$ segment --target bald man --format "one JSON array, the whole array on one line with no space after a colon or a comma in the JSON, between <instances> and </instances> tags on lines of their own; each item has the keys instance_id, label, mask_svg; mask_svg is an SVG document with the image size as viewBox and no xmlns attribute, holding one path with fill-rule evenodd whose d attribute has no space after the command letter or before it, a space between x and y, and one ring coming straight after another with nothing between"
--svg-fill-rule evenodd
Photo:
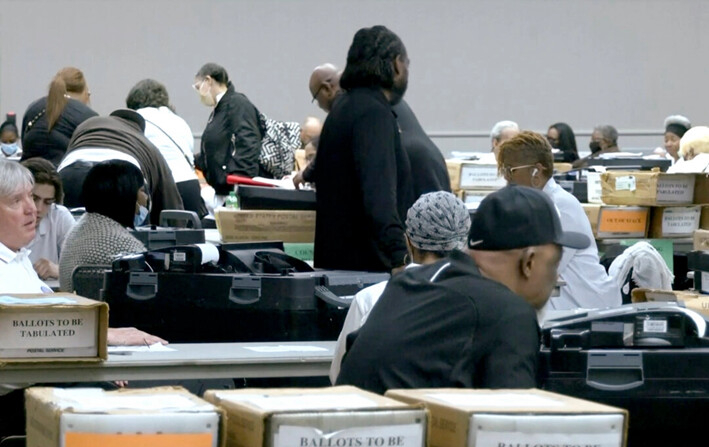
<instances>
[{"instance_id":1,"label":"bald man","mask_svg":"<svg viewBox=\"0 0 709 447\"><path fill-rule=\"evenodd\" d=\"M317 118L312 116L308 116L304 121L301 127L300 140L304 149L307 144L320 135L322 128L322 124L321 120Z\"/></svg>"},{"instance_id":2,"label":"bald man","mask_svg":"<svg viewBox=\"0 0 709 447\"><path fill-rule=\"evenodd\" d=\"M312 101L317 101L319 107L328 114L333 103L340 91L339 80L341 74L337 67L330 63L326 63L315 68L312 73L310 78L309 85L310 92L313 98Z\"/></svg>"}]
</instances>

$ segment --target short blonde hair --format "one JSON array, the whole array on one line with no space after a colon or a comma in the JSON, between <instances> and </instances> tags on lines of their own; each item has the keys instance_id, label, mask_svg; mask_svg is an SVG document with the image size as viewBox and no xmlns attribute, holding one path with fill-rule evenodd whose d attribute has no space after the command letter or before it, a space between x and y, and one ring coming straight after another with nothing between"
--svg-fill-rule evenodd
<instances>
[{"instance_id":1,"label":"short blonde hair","mask_svg":"<svg viewBox=\"0 0 709 447\"><path fill-rule=\"evenodd\" d=\"M688 155L693 156L700 153L709 153L709 127L703 126L695 126L688 130L682 137L680 141L679 154L686 159Z\"/></svg>"}]
</instances>

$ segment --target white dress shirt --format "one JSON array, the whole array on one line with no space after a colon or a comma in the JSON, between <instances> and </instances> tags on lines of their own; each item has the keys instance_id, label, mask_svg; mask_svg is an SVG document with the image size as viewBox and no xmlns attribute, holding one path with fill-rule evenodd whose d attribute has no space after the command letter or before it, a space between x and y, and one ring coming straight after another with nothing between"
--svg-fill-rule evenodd
<instances>
[{"instance_id":1,"label":"white dress shirt","mask_svg":"<svg viewBox=\"0 0 709 447\"><path fill-rule=\"evenodd\" d=\"M29 258L33 264L43 258L55 264L58 264L62 245L66 236L75 224L75 219L67 208L61 205L54 205L51 206L47 215L41 220L36 232L35 237L27 247L30 251Z\"/></svg>"},{"instance_id":2,"label":"white dress shirt","mask_svg":"<svg viewBox=\"0 0 709 447\"><path fill-rule=\"evenodd\" d=\"M547 304L547 308L553 310L564 310L581 308L588 309L620 306L623 302L617 282L607 274L605 269L600 263L598 251L589 221L579 201L571 194L563 189L551 177L542 190L552 199L560 214L561 225L564 231L572 231L584 234L592 241L588 248L580 250L564 247L561 261L558 270L560 279L567 283L561 287L559 296L551 298Z\"/></svg>"},{"instance_id":3,"label":"white dress shirt","mask_svg":"<svg viewBox=\"0 0 709 447\"><path fill-rule=\"evenodd\" d=\"M29 258L29 251L24 247L18 252L13 251L0 242L0 295L16 293L52 293L52 289L42 282L35 271ZM32 385L28 383L24 384L0 384L0 396L4 395L14 390L25 388Z\"/></svg>"},{"instance_id":4,"label":"white dress shirt","mask_svg":"<svg viewBox=\"0 0 709 447\"><path fill-rule=\"evenodd\" d=\"M42 282L35 271L29 257L29 249L23 248L17 252L13 251L0 242L0 294L11 293L52 293L52 289Z\"/></svg>"}]
</instances>

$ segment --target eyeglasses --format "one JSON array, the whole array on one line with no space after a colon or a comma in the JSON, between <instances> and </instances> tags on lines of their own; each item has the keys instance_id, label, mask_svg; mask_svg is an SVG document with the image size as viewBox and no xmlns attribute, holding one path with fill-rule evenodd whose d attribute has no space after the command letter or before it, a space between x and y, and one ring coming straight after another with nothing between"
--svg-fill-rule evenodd
<instances>
[{"instance_id":1,"label":"eyeglasses","mask_svg":"<svg viewBox=\"0 0 709 447\"><path fill-rule=\"evenodd\" d=\"M311 102L312 103L316 101L318 96L324 85L325 84L321 84L314 94L313 95Z\"/></svg>"},{"instance_id":2,"label":"eyeglasses","mask_svg":"<svg viewBox=\"0 0 709 447\"><path fill-rule=\"evenodd\" d=\"M516 170L527 168L534 167L537 165L535 164L527 164L529 165L516 166L518 167L503 166L502 171L504 177L509 178L513 175Z\"/></svg>"},{"instance_id":3,"label":"eyeglasses","mask_svg":"<svg viewBox=\"0 0 709 447\"><path fill-rule=\"evenodd\" d=\"M329 84L332 80L333 79L325 79L327 80L323 81L313 95L311 102L311 103L316 101L319 94L322 89L325 85L325 84Z\"/></svg>"},{"instance_id":4,"label":"eyeglasses","mask_svg":"<svg viewBox=\"0 0 709 447\"><path fill-rule=\"evenodd\" d=\"M200 81L196 82L197 83L192 84L192 88L197 91L199 91L202 85L206 80L206 78Z\"/></svg>"}]
</instances>

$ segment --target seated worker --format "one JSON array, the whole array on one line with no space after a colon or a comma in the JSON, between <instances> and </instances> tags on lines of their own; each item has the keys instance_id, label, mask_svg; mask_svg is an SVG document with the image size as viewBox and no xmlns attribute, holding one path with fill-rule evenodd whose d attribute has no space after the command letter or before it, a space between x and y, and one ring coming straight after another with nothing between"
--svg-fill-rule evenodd
<instances>
[{"instance_id":1,"label":"seated worker","mask_svg":"<svg viewBox=\"0 0 709 447\"><path fill-rule=\"evenodd\" d=\"M165 209L172 210L184 210L183 202L167 162L160 152L144 135L146 123L143 117L135 111L127 109L119 109L106 116L89 118L77 127L69 144L66 154L58 168L62 180L65 193L65 205L70 208L85 206L81 199L82 185L90 168L98 162L115 159L129 161L139 168L147 182L147 193L151 196L152 206L149 223L158 225L161 211Z\"/></svg>"},{"instance_id":2,"label":"seated worker","mask_svg":"<svg viewBox=\"0 0 709 447\"><path fill-rule=\"evenodd\" d=\"M544 306L555 284L562 246L585 248L590 242L584 234L563 232L558 215L551 200L540 191L522 186L508 186L487 196L481 203L474 217L468 239L469 254L455 250L446 258L431 264L405 270L392 278L363 326L348 338L348 348L336 384L348 384L379 393L395 388L529 388L537 386L537 367L540 335L535 310Z\"/></svg>"},{"instance_id":3,"label":"seated worker","mask_svg":"<svg viewBox=\"0 0 709 447\"><path fill-rule=\"evenodd\" d=\"M81 265L110 265L115 256L124 253L135 253L147 251L142 243L129 233L128 228L133 228L135 224L147 215L149 206L144 188L144 179L139 169L131 163L123 160L108 160L97 164L90 170L84 182L83 196L86 212L73 228L67 237L60 257L59 270L61 291L73 292L72 274L75 268Z\"/></svg>"},{"instance_id":4,"label":"seated worker","mask_svg":"<svg viewBox=\"0 0 709 447\"><path fill-rule=\"evenodd\" d=\"M517 135L520 131L518 124L514 121L504 120L496 123L493 127L490 135L492 148L491 151L497 160L499 152L499 146L505 141Z\"/></svg>"},{"instance_id":5,"label":"seated worker","mask_svg":"<svg viewBox=\"0 0 709 447\"><path fill-rule=\"evenodd\" d=\"M31 264L26 246L31 242L35 235L37 214L33 199L33 178L30 171L17 162L0 159L0 294L29 293L52 293L51 289L41 281ZM0 436L11 434L20 434L24 426L23 421L24 415L22 399L22 389L32 384L0 384ZM160 338L133 328L109 328L107 340L108 345L141 345L167 342Z\"/></svg>"},{"instance_id":6,"label":"seated worker","mask_svg":"<svg viewBox=\"0 0 709 447\"><path fill-rule=\"evenodd\" d=\"M9 112L6 116L6 121L0 124L0 149L3 157L16 157L22 154L19 145L19 135L16 123L16 116L14 112Z\"/></svg>"},{"instance_id":7,"label":"seated worker","mask_svg":"<svg viewBox=\"0 0 709 447\"><path fill-rule=\"evenodd\" d=\"M412 262L407 268L433 263L445 257L454 250L463 250L470 227L470 214L462 201L449 192L439 191L422 195L408 211L405 224L407 245ZM346 339L348 335L362 326L389 281L384 281L358 292L349 308L342 330L338 338L330 373L330 378L333 384L339 372L341 360L345 352Z\"/></svg>"},{"instance_id":8,"label":"seated worker","mask_svg":"<svg viewBox=\"0 0 709 447\"><path fill-rule=\"evenodd\" d=\"M498 163L499 169L509 184L517 184L541 190L549 196L558 210L564 230L582 233L593 241L593 235L589 221L579 201L571 194L559 186L553 178L553 157L550 145L544 136L530 131L524 131L501 145ZM581 249L565 248L558 270L560 278L567 283L560 290L560 296L552 298L547 308L555 310L561 310L581 308L599 308L621 306L621 296L616 281L607 274L605 268L601 265L596 244L593 243Z\"/></svg>"},{"instance_id":9,"label":"seated worker","mask_svg":"<svg viewBox=\"0 0 709 447\"><path fill-rule=\"evenodd\" d=\"M35 237L27 247L30 251L29 258L35 270L41 279L59 279L59 274L58 264L63 243L67 235L75 223L75 219L66 207L62 206L63 192L61 180L53 164L44 158L34 157L21 162L32 174L34 179L33 198L37 212Z\"/></svg>"},{"instance_id":10,"label":"seated worker","mask_svg":"<svg viewBox=\"0 0 709 447\"><path fill-rule=\"evenodd\" d=\"M617 141L618 139L618 132L615 127L608 125L599 125L594 128L589 145L589 149L591 150L591 154L583 158L577 160L572 163L572 167L575 169L586 167L590 159L597 158L605 153L620 152Z\"/></svg>"},{"instance_id":11,"label":"seated worker","mask_svg":"<svg viewBox=\"0 0 709 447\"><path fill-rule=\"evenodd\" d=\"M668 169L667 173L698 173L709 172L709 127L703 126L695 126L688 130L681 138L679 144L679 154L681 157L678 162L673 165Z\"/></svg>"}]
</instances>

